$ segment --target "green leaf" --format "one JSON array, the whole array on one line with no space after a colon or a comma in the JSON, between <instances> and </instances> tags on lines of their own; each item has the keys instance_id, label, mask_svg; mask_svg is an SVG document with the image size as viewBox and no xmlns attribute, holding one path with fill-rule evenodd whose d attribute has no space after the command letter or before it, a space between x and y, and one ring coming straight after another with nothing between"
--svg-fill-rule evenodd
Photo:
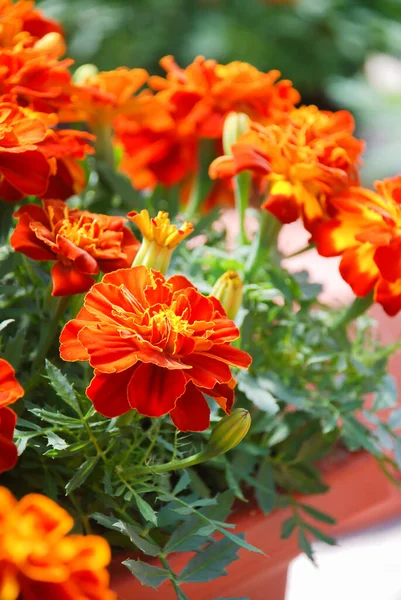
<instances>
[{"instance_id":1,"label":"green leaf","mask_svg":"<svg viewBox=\"0 0 401 600\"><path fill-rule=\"evenodd\" d=\"M245 394L248 399L254 403L257 408L270 414L278 413L279 407L275 398L270 392L262 387L259 378L252 377L248 372L241 372L238 378L238 389Z\"/></svg>"},{"instance_id":2,"label":"green leaf","mask_svg":"<svg viewBox=\"0 0 401 600\"><path fill-rule=\"evenodd\" d=\"M112 516L108 516L101 513L95 513L90 516L100 524L107 528L121 532L129 538L133 544L146 554L150 556L156 556L161 553L161 547L152 540L150 542L141 536L142 529L139 524L133 523L127 523Z\"/></svg>"},{"instance_id":3,"label":"green leaf","mask_svg":"<svg viewBox=\"0 0 401 600\"><path fill-rule=\"evenodd\" d=\"M281 538L284 539L288 539L292 534L297 525L297 521L295 517L291 517L289 518L283 522L281 530Z\"/></svg>"},{"instance_id":4,"label":"green leaf","mask_svg":"<svg viewBox=\"0 0 401 600\"><path fill-rule=\"evenodd\" d=\"M308 557L314 564L316 562L315 561L312 547L303 530L301 528L298 534L298 543L300 548Z\"/></svg>"},{"instance_id":5,"label":"green leaf","mask_svg":"<svg viewBox=\"0 0 401 600\"><path fill-rule=\"evenodd\" d=\"M315 527L307 523L303 523L303 528L307 530L311 533L318 539L328 544L333 546L337 545L337 543L335 539L327 535L326 534Z\"/></svg>"},{"instance_id":6,"label":"green leaf","mask_svg":"<svg viewBox=\"0 0 401 600\"><path fill-rule=\"evenodd\" d=\"M185 470L184 472L177 483L172 493L175 495L177 495L185 489L187 488L191 481L189 474Z\"/></svg>"},{"instance_id":7,"label":"green leaf","mask_svg":"<svg viewBox=\"0 0 401 600\"><path fill-rule=\"evenodd\" d=\"M155 512L148 502L145 501L141 496L136 493L133 493L139 511L146 522L150 522L157 526L157 516Z\"/></svg>"},{"instance_id":8,"label":"green leaf","mask_svg":"<svg viewBox=\"0 0 401 600\"><path fill-rule=\"evenodd\" d=\"M53 449L58 450L63 450L69 447L68 446L68 445L64 439L63 439L55 433L50 431L51 432L46 432L46 436L48 440L48 445L52 447Z\"/></svg>"},{"instance_id":9,"label":"green leaf","mask_svg":"<svg viewBox=\"0 0 401 600\"><path fill-rule=\"evenodd\" d=\"M206 548L201 551L188 562L178 577L179 582L188 582L199 583L209 581L218 578L227 574L226 567L238 558L238 546L225 537L217 542L210 543Z\"/></svg>"},{"instance_id":10,"label":"green leaf","mask_svg":"<svg viewBox=\"0 0 401 600\"><path fill-rule=\"evenodd\" d=\"M81 413L78 401L75 392L65 376L62 373L59 369L46 359L45 363L46 369L47 377L51 385L57 394L69 407L73 409L76 414L80 415Z\"/></svg>"},{"instance_id":11,"label":"green leaf","mask_svg":"<svg viewBox=\"0 0 401 600\"><path fill-rule=\"evenodd\" d=\"M257 501L264 514L268 514L273 510L275 498L275 487L272 467L266 459L261 464L256 475L256 481L261 485L254 488Z\"/></svg>"},{"instance_id":12,"label":"green leaf","mask_svg":"<svg viewBox=\"0 0 401 600\"><path fill-rule=\"evenodd\" d=\"M100 457L96 456L87 459L77 470L72 478L65 487L66 494L67 496L74 490L81 486L85 481L94 469Z\"/></svg>"},{"instance_id":13,"label":"green leaf","mask_svg":"<svg viewBox=\"0 0 401 600\"><path fill-rule=\"evenodd\" d=\"M67 426L71 428L76 427L82 428L82 422L78 419L66 416L57 411L55 412L44 409L34 408L29 408L28 411L44 421L50 423L54 425L58 425Z\"/></svg>"},{"instance_id":14,"label":"green leaf","mask_svg":"<svg viewBox=\"0 0 401 600\"><path fill-rule=\"evenodd\" d=\"M398 398L398 394L396 382L392 376L387 373L383 378L380 384L379 388L376 393L373 405L373 410L375 411L396 406Z\"/></svg>"},{"instance_id":15,"label":"green leaf","mask_svg":"<svg viewBox=\"0 0 401 600\"><path fill-rule=\"evenodd\" d=\"M166 555L172 552L196 551L205 543L210 534L205 535L198 535L199 530L206 524L198 515L192 515L187 519L175 530L166 544L163 550Z\"/></svg>"},{"instance_id":16,"label":"green leaf","mask_svg":"<svg viewBox=\"0 0 401 600\"><path fill-rule=\"evenodd\" d=\"M238 535L234 534L230 531L227 530L221 526L216 526L217 531L221 533L232 541L239 546L247 550L264 555L263 551L255 546L251 545Z\"/></svg>"},{"instance_id":17,"label":"green leaf","mask_svg":"<svg viewBox=\"0 0 401 600\"><path fill-rule=\"evenodd\" d=\"M336 524L336 520L330 516L324 513L309 505L303 504L298 505L307 513L311 516L315 518L315 519L325 523L333 525Z\"/></svg>"},{"instance_id":18,"label":"green leaf","mask_svg":"<svg viewBox=\"0 0 401 600\"><path fill-rule=\"evenodd\" d=\"M148 564L140 560L127 560L122 562L141 583L143 585L157 589L162 583L168 579L170 575L168 570Z\"/></svg>"}]
</instances>

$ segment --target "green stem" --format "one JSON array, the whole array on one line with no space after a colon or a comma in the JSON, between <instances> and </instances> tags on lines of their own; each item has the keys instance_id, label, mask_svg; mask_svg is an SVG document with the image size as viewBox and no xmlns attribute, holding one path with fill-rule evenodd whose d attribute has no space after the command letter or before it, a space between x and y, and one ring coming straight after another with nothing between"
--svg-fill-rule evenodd
<instances>
[{"instance_id":1,"label":"green stem","mask_svg":"<svg viewBox=\"0 0 401 600\"><path fill-rule=\"evenodd\" d=\"M239 218L240 229L239 234L239 241L240 245L244 245L248 243L246 232L245 221L246 212L249 202L250 187L252 179L250 172L243 172L234 177L234 192L236 208Z\"/></svg>"},{"instance_id":2,"label":"green stem","mask_svg":"<svg viewBox=\"0 0 401 600\"><path fill-rule=\"evenodd\" d=\"M353 321L358 317L366 312L374 302L373 297L373 292L364 297L356 297L352 304L348 307L344 314L340 315L333 323L331 326L331 329L335 329L342 328L346 327L349 323Z\"/></svg>"},{"instance_id":3,"label":"green stem","mask_svg":"<svg viewBox=\"0 0 401 600\"><path fill-rule=\"evenodd\" d=\"M42 334L40 338L36 353L32 365L32 376L25 387L25 391L32 389L36 384L39 379L45 358L56 337L59 332L59 321L66 309L69 300L69 296L64 296L60 297L52 298L53 309L49 322L43 324Z\"/></svg>"},{"instance_id":4,"label":"green stem","mask_svg":"<svg viewBox=\"0 0 401 600\"><path fill-rule=\"evenodd\" d=\"M185 220L191 221L199 212L200 207L202 203L206 198L210 190L213 183L209 177L208 172L209 166L213 159L215 154L214 149L214 140L209 140L205 139L200 142L198 154L199 158L199 168L194 179L187 207L185 213Z\"/></svg>"},{"instance_id":5,"label":"green stem","mask_svg":"<svg viewBox=\"0 0 401 600\"><path fill-rule=\"evenodd\" d=\"M112 143L112 128L110 124L105 124L97 126L94 130L96 137L95 145L96 159L103 162L107 163L110 167L115 168L115 162L114 151Z\"/></svg>"},{"instance_id":6,"label":"green stem","mask_svg":"<svg viewBox=\"0 0 401 600\"><path fill-rule=\"evenodd\" d=\"M252 245L248 260L245 268L247 280L251 279L263 259L269 259L272 261L277 261L278 254L277 249L277 244L278 236L282 226L282 224L274 215L263 209L260 216L259 229Z\"/></svg>"}]
</instances>

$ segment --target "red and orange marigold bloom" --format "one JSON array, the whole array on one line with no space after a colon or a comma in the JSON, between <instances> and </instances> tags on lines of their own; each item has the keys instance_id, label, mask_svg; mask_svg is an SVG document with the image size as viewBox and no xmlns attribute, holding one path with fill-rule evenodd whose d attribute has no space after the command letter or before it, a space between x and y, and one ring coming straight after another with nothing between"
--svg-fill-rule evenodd
<instances>
[{"instance_id":1,"label":"red and orange marigold bloom","mask_svg":"<svg viewBox=\"0 0 401 600\"><path fill-rule=\"evenodd\" d=\"M71 295L87 291L94 282L94 277L100 272L107 272L131 265L140 244L131 231L124 224L124 218L91 213L74 209L70 210L66 204L59 200L43 200L43 208L32 203L21 207L14 215L19 221L11 237L11 244L15 250L21 252L33 260L48 261L56 261L52 268L53 295L58 296Z\"/></svg>"},{"instance_id":2,"label":"red and orange marigold bloom","mask_svg":"<svg viewBox=\"0 0 401 600\"><path fill-rule=\"evenodd\" d=\"M401 175L393 178L375 182L376 192L362 188L352 188L348 191L331 199L331 203L334 214L333 218L319 225L314 234L313 239L316 243L318 251L322 256L332 256L341 255L340 270L342 276L357 296L364 297L374 290L374 300L382 305L385 311L390 315L395 315L401 308L401 239L400 235L401 225Z\"/></svg>"},{"instance_id":3,"label":"red and orange marigold bloom","mask_svg":"<svg viewBox=\"0 0 401 600\"><path fill-rule=\"evenodd\" d=\"M148 96L135 97L134 95L144 84L148 77L147 71L139 68L131 69L124 67L120 67L112 71L91 74L74 86L71 107L61 114L61 119L70 122L85 121L93 128L112 124L114 118L118 115L129 113L135 115L137 112L140 119L144 112L150 117L151 111L148 110Z\"/></svg>"},{"instance_id":4,"label":"red and orange marigold bloom","mask_svg":"<svg viewBox=\"0 0 401 600\"><path fill-rule=\"evenodd\" d=\"M175 118L184 121L187 133L195 132L199 137L212 138L221 138L224 120L230 111L244 112L257 121L278 121L300 101L299 93L292 87L292 82L285 80L278 81L281 72L274 70L264 73L247 63L236 61L223 66L214 60L208 60L201 56L197 57L192 64L183 69L176 64L172 56L166 56L159 62L167 74L165 78L156 76L149 79L149 85L174 107Z\"/></svg>"},{"instance_id":5,"label":"red and orange marigold bloom","mask_svg":"<svg viewBox=\"0 0 401 600\"><path fill-rule=\"evenodd\" d=\"M16 421L16 415L11 409L7 408L9 404L13 403L24 395L24 390L16 379L14 370L10 364L5 360L0 358L0 473L1 473L14 467L16 463L18 454L17 449L13 442L13 437Z\"/></svg>"},{"instance_id":6,"label":"red and orange marigold bloom","mask_svg":"<svg viewBox=\"0 0 401 600\"><path fill-rule=\"evenodd\" d=\"M358 170L359 158L364 146L363 142L353 137L354 123L352 115L347 111L342 110L337 112L321 111L315 106L304 106L291 112L285 122L265 126L255 123L251 124L251 130L240 137L238 143L232 145L232 155L220 157L213 162L210 168L211 178L231 177L244 170L252 171L261 178L262 185L267 184L269 192L263 207L272 213L283 223L289 223L302 216L307 226L311 227L324 216L326 209L326 201L330 196L358 183Z\"/></svg>"},{"instance_id":7,"label":"red and orange marigold bloom","mask_svg":"<svg viewBox=\"0 0 401 600\"><path fill-rule=\"evenodd\" d=\"M72 528L74 523L72 518L64 509L47 497L39 494L28 494L19 501L4 487L0 487L0 597L4 600L89 600L116 600L116 594L109 589L109 576L106 568L112 559L108 543L100 536L67 535Z\"/></svg>"},{"instance_id":8,"label":"red and orange marigold bloom","mask_svg":"<svg viewBox=\"0 0 401 600\"><path fill-rule=\"evenodd\" d=\"M233 389L235 385L230 369L231 365L246 369L252 360L248 354L230 345L239 335L239 329L227 317L219 301L213 297L204 297L184 276L176 275L167 280L158 272L143 266L137 266L130 269L123 269L105 275L101 283L95 284L86 296L84 306L75 319L67 323L61 334L60 356L66 361L87 360L94 369L94 376L86 392L98 412L112 418L135 408L142 415L157 417L168 414L178 429L185 431L201 431L209 426L210 410L204 395L212 396L226 413L230 413L234 398Z\"/></svg>"},{"instance_id":9,"label":"red and orange marigold bloom","mask_svg":"<svg viewBox=\"0 0 401 600\"><path fill-rule=\"evenodd\" d=\"M6 201L17 201L25 195L42 195L46 191L51 171L51 167L48 161L37 145L45 139L47 129L46 124L40 119L33 116L17 106L7 103L0 103L0 198Z\"/></svg>"},{"instance_id":10,"label":"red and orange marigold bloom","mask_svg":"<svg viewBox=\"0 0 401 600\"><path fill-rule=\"evenodd\" d=\"M18 454L16 445L13 442L14 431L17 418L14 411L6 407L0 407L0 474L13 468L17 462Z\"/></svg>"}]
</instances>

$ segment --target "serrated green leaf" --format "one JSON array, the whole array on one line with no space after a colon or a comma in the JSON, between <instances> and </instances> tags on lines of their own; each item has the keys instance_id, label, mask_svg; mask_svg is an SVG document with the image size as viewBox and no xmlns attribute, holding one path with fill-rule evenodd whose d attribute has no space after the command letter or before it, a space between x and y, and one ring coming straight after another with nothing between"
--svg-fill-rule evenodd
<instances>
[{"instance_id":1,"label":"serrated green leaf","mask_svg":"<svg viewBox=\"0 0 401 600\"><path fill-rule=\"evenodd\" d=\"M262 550L250 544L240 536L233 533L229 531L221 526L216 526L216 530L223 534L224 536L228 538L236 544L241 547L250 551L261 554L265 554Z\"/></svg>"},{"instance_id":2,"label":"serrated green leaf","mask_svg":"<svg viewBox=\"0 0 401 600\"><path fill-rule=\"evenodd\" d=\"M387 408L392 408L397 404L398 396L397 386L394 378L390 374L386 374L383 378L380 384L379 388L376 393L373 405L373 410L375 411Z\"/></svg>"},{"instance_id":3,"label":"serrated green leaf","mask_svg":"<svg viewBox=\"0 0 401 600\"><path fill-rule=\"evenodd\" d=\"M333 525L336 524L336 520L330 516L324 513L309 505L303 504L298 505L307 513L311 516L315 518L315 519L325 523Z\"/></svg>"},{"instance_id":4,"label":"serrated green leaf","mask_svg":"<svg viewBox=\"0 0 401 600\"><path fill-rule=\"evenodd\" d=\"M100 457L96 456L87 459L77 470L72 478L65 487L66 495L68 495L74 490L81 486L86 480L93 470L98 462L99 458Z\"/></svg>"},{"instance_id":5,"label":"serrated green leaf","mask_svg":"<svg viewBox=\"0 0 401 600\"><path fill-rule=\"evenodd\" d=\"M81 413L77 397L73 388L67 379L58 368L53 365L50 361L46 360L45 365L48 380L57 394L69 407L73 409L76 414L80 415Z\"/></svg>"},{"instance_id":6,"label":"serrated green leaf","mask_svg":"<svg viewBox=\"0 0 401 600\"><path fill-rule=\"evenodd\" d=\"M183 522L173 533L164 547L163 551L167 554L174 552L197 551L207 540L208 536L212 533L215 528L213 527L211 532L204 535L198 535L199 531L205 524L200 517L196 515L192 515Z\"/></svg>"},{"instance_id":7,"label":"serrated green leaf","mask_svg":"<svg viewBox=\"0 0 401 600\"><path fill-rule=\"evenodd\" d=\"M178 581L181 583L188 582L199 583L212 580L227 574L226 567L238 558L238 546L225 537L217 542L210 543L207 547L196 554L186 565L178 576Z\"/></svg>"},{"instance_id":8,"label":"serrated green leaf","mask_svg":"<svg viewBox=\"0 0 401 600\"><path fill-rule=\"evenodd\" d=\"M148 541L141 536L142 529L139 524L127 523L112 516L105 515L101 513L94 513L90 516L104 527L121 532L129 538L133 544L146 554L150 556L156 556L161 553L161 547L153 541Z\"/></svg>"},{"instance_id":9,"label":"serrated green leaf","mask_svg":"<svg viewBox=\"0 0 401 600\"><path fill-rule=\"evenodd\" d=\"M245 394L245 395L250 401L254 403L257 408L270 414L274 414L278 412L279 408L276 400L272 394L267 390L262 388L259 379L251 376L248 372L241 372L238 378L238 389Z\"/></svg>"},{"instance_id":10,"label":"serrated green leaf","mask_svg":"<svg viewBox=\"0 0 401 600\"><path fill-rule=\"evenodd\" d=\"M82 427L82 422L78 419L66 416L58 412L54 412L43 409L36 408L32 408L27 411L44 421L50 423L54 425L65 425L71 427Z\"/></svg>"},{"instance_id":11,"label":"serrated green leaf","mask_svg":"<svg viewBox=\"0 0 401 600\"><path fill-rule=\"evenodd\" d=\"M275 492L275 487L272 467L266 459L261 464L256 475L256 480L260 485L255 487L255 493L257 501L264 514L268 514L273 510L276 493Z\"/></svg>"},{"instance_id":12,"label":"serrated green leaf","mask_svg":"<svg viewBox=\"0 0 401 600\"><path fill-rule=\"evenodd\" d=\"M143 585L157 589L162 583L168 579L170 575L168 570L148 564L140 560L127 560L122 562L140 582Z\"/></svg>"},{"instance_id":13,"label":"serrated green leaf","mask_svg":"<svg viewBox=\"0 0 401 600\"><path fill-rule=\"evenodd\" d=\"M68 445L64 439L63 439L54 432L49 431L51 432L46 432L46 436L48 440L48 445L49 445L55 450L63 450L69 447L68 446Z\"/></svg>"},{"instance_id":14,"label":"serrated green leaf","mask_svg":"<svg viewBox=\"0 0 401 600\"><path fill-rule=\"evenodd\" d=\"M187 488L191 481L191 480L187 471L184 471L182 475L174 488L173 492L171 492L175 495L177 495L185 489Z\"/></svg>"},{"instance_id":15,"label":"serrated green leaf","mask_svg":"<svg viewBox=\"0 0 401 600\"><path fill-rule=\"evenodd\" d=\"M155 525L157 525L157 516L155 512L148 502L146 502L138 493L133 493L138 509L142 516L145 521L153 523Z\"/></svg>"}]
</instances>

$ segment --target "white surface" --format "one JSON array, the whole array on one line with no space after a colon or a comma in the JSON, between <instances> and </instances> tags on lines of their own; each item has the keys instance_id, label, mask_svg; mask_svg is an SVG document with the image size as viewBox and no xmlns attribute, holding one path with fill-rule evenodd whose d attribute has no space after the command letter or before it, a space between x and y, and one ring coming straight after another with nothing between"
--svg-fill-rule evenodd
<instances>
[{"instance_id":1,"label":"white surface","mask_svg":"<svg viewBox=\"0 0 401 600\"><path fill-rule=\"evenodd\" d=\"M315 546L318 569L303 555L296 558L291 564L288 572L286 600L401 600L401 522L397 521L383 527L338 540L338 546L332 547L318 543Z\"/></svg>"}]
</instances>

